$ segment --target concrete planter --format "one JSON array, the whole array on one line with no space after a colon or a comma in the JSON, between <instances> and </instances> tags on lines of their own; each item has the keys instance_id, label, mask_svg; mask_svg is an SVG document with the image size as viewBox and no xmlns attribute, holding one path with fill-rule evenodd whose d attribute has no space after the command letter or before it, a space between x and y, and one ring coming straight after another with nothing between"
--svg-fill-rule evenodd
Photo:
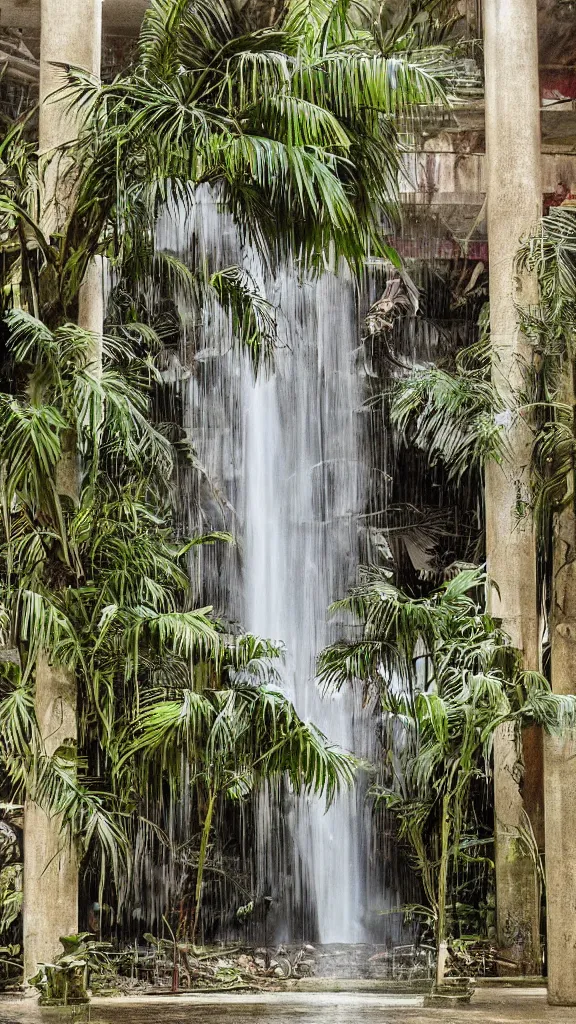
<instances>
[{"instance_id":1,"label":"concrete planter","mask_svg":"<svg viewBox=\"0 0 576 1024\"><path fill-rule=\"evenodd\" d=\"M453 1008L457 1006L464 1006L469 1004L474 991L471 979L465 978L455 978L453 979L447 978L441 986L433 986L432 991L424 997L424 1007L430 1007Z\"/></svg>"}]
</instances>

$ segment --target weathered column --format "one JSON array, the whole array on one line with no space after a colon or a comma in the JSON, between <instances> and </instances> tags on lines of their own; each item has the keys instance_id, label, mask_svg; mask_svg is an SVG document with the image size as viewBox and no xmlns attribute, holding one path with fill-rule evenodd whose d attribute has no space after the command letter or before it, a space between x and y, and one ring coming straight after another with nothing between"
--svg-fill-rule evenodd
<instances>
[{"instance_id":1,"label":"weathered column","mask_svg":"<svg viewBox=\"0 0 576 1024\"><path fill-rule=\"evenodd\" d=\"M576 734L561 737L544 736L545 819L547 903L548 996L551 1003L576 1006ZM554 524L553 589L550 623L551 655L551 679L554 692L561 694L576 694L576 519L574 475L571 471L567 483L568 506L557 516ZM568 366L563 399L573 407L572 423L575 427L573 366Z\"/></svg>"},{"instance_id":2,"label":"weathered column","mask_svg":"<svg viewBox=\"0 0 576 1024\"><path fill-rule=\"evenodd\" d=\"M102 32L102 0L41 0L40 86L39 137L40 168L44 183L44 230L56 230L66 221L73 182L72 176L62 177L69 161L55 152L62 146L76 138L79 126L78 120L70 110L67 102L56 95L65 83L62 65L67 64L82 68L99 77L101 66Z\"/></svg>"},{"instance_id":3,"label":"weathered column","mask_svg":"<svg viewBox=\"0 0 576 1024\"><path fill-rule=\"evenodd\" d=\"M96 75L100 73L102 0L41 0L41 55L39 149L44 191L43 202L43 228L46 233L53 233L65 222L74 182L65 176L67 161L54 153L57 148L77 137L78 124L61 99L55 100L53 94L63 85L61 64L66 63L84 68ZM58 938L78 931L78 866L75 851L62 833L59 817L50 817L30 799L26 804L24 830L24 894L23 917L25 983L35 972L39 962L50 962L61 950ZM36 713L46 754L74 749L77 738L76 686L73 676L60 666L51 665L46 656L40 656L36 673ZM90 268L80 299L80 315L88 329L101 332L102 300L97 284L100 265ZM72 451L60 467L59 480L62 493L74 498L78 492L78 470L75 455Z\"/></svg>"},{"instance_id":4,"label":"weathered column","mask_svg":"<svg viewBox=\"0 0 576 1024\"><path fill-rule=\"evenodd\" d=\"M514 391L522 386L523 368L530 359L530 350L519 330L516 306L537 301L536 283L517 274L513 263L522 237L537 225L541 214L540 129L536 0L484 0L487 210L490 272L490 324L494 357L493 378L507 410L514 407ZM539 668L539 656L535 540L531 516L527 514L529 495L530 434L524 423L512 414L503 417L507 438L507 450L503 466L491 464L486 475L486 528L488 575L496 586L491 588L491 610L523 654L525 668ZM530 858L521 851L515 837L525 818L522 796L523 760L509 728L502 728L495 740L495 806L497 913L499 943L530 972L540 971L539 912L536 881Z\"/></svg>"},{"instance_id":5,"label":"weathered column","mask_svg":"<svg viewBox=\"0 0 576 1024\"><path fill-rule=\"evenodd\" d=\"M48 817L44 810L29 799L26 804L24 822L24 893L23 916L24 954L24 977L25 983L35 974L39 963L53 961L55 955L62 951L59 941L60 936L77 933L78 929L78 865L74 849L61 830L59 817ZM47 755L51 756L57 751L71 745L74 751L77 734L76 707L76 688L74 678L64 669L51 666L43 655L38 661L36 672L36 715Z\"/></svg>"}]
</instances>

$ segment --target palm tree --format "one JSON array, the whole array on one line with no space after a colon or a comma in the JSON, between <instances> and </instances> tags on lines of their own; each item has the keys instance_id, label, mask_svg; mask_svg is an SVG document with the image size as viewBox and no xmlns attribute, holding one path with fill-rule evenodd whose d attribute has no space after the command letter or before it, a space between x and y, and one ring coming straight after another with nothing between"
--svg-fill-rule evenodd
<instances>
[{"instance_id":1,"label":"palm tree","mask_svg":"<svg viewBox=\"0 0 576 1024\"><path fill-rule=\"evenodd\" d=\"M458 862L471 862L481 849L471 802L471 786L489 783L492 742L497 728L504 723L514 723L518 739L523 726L536 723L555 733L573 726L576 721L576 698L554 694L544 676L522 670L520 657L503 631L482 611L486 576L477 569L464 569L427 598L414 598L394 587L388 573L373 567L361 570L360 584L334 610L345 609L359 618L362 626L361 639L337 642L323 652L319 661L319 676L329 688L358 683L377 696L385 733L384 781L375 791L399 819L400 834L410 845L435 924L437 951L437 987L444 983L448 945L450 886Z\"/></svg>"},{"instance_id":2,"label":"palm tree","mask_svg":"<svg viewBox=\"0 0 576 1024\"><path fill-rule=\"evenodd\" d=\"M227 682L217 688L203 688L199 691L181 687L150 694L126 736L124 760L132 762L136 785L159 792L167 778L178 785L182 771L182 754L194 769L191 781L200 810L201 832L196 873L193 920L190 938L195 941L201 909L203 881L215 813L223 800L241 801L247 799L263 780L286 776L295 792L305 789L325 796L328 804L342 787L350 785L354 779L355 763L353 758L328 745L324 736L312 725L302 722L286 696L271 685L258 683L259 661L270 654L270 646L252 638L243 638L239 643L250 648L250 657L240 673L235 665L229 663L224 673Z\"/></svg>"},{"instance_id":3,"label":"palm tree","mask_svg":"<svg viewBox=\"0 0 576 1024\"><path fill-rule=\"evenodd\" d=\"M419 106L447 102L444 89L450 70L444 47L418 48L419 37L404 26L403 35L378 33L378 23L351 0L292 2L276 26L247 33L229 0L154 0L145 18L134 67L104 87L72 69L66 89L69 102L82 108L85 126L75 151L76 166L81 170L79 196L60 246L59 261L65 302L74 293L90 253L105 252L136 276L151 263L155 218L167 202L192 203L198 186L209 186L221 207L231 213L244 237L271 259L297 259L301 267L323 266L327 259L343 258L359 270L366 254L395 256L383 238L383 228L397 217L400 156L398 117L416 112Z\"/></svg>"},{"instance_id":4,"label":"palm tree","mask_svg":"<svg viewBox=\"0 0 576 1024\"><path fill-rule=\"evenodd\" d=\"M133 794L155 757L172 766L176 779L185 755L194 767L197 787L206 786L208 804L199 873L199 892L214 806L221 794L272 775L288 774L297 789L304 785L331 799L338 786L351 781L354 763L344 754L330 748L322 735L302 722L287 699L265 685L280 651L267 641L228 636L209 608L195 609L185 558L196 544L229 541L226 534L177 540L172 532L169 487L174 454L171 444L148 420L149 391L154 377L153 362L117 336L104 339L103 373L97 382L88 372L92 337L72 324L53 332L26 313L17 310L8 316L9 346L16 389L0 397L0 436L3 454L3 512L0 533L0 614L5 643L13 652L13 659L0 662L3 770L14 801L24 793L60 817L85 855L96 840L117 874L129 855L128 831L122 823L135 812ZM80 692L80 762L74 747L65 744L50 754L43 745L34 714L34 684L40 658L47 657L74 674ZM82 458L82 486L77 504L63 495L57 483L68 435ZM98 785L83 777L83 760L95 742L101 755Z\"/></svg>"},{"instance_id":5,"label":"palm tree","mask_svg":"<svg viewBox=\"0 0 576 1024\"><path fill-rule=\"evenodd\" d=\"M553 513L560 514L570 505L572 488L570 478L573 471L574 443L572 364L574 360L573 339L576 326L576 216L572 208L553 208L542 221L541 231L525 242L518 254L519 267L535 274L539 284L539 305L523 312L522 321L523 331L533 344L536 357L535 370L530 399L535 418L532 474L537 518L540 528L541 557L545 557Z\"/></svg>"},{"instance_id":6,"label":"palm tree","mask_svg":"<svg viewBox=\"0 0 576 1024\"><path fill-rule=\"evenodd\" d=\"M553 690L558 693L574 693L573 638L576 625L576 577L574 555L576 541L575 482L576 426L575 416L574 339L576 324L576 214L572 208L553 208L543 220L540 231L525 243L519 261L536 275L539 287L539 304L525 315L523 327L535 347L534 416L536 425L532 471L539 536L539 550L546 609L549 621L550 675ZM574 733L556 740L546 738L544 785L546 817L546 874L548 882L547 916L549 980L551 999L563 1001L570 997L571 964L566 962L565 950L572 947L566 930L566 899L574 884L565 872L573 856L555 840L558 835L573 835L573 825L558 801L558 794L571 792L574 785Z\"/></svg>"},{"instance_id":7,"label":"palm tree","mask_svg":"<svg viewBox=\"0 0 576 1024\"><path fill-rule=\"evenodd\" d=\"M486 323L481 322L479 341L457 353L451 367L433 366L415 369L396 382L392 389L391 422L407 445L414 445L425 452L430 467L439 463L444 466L448 480L458 483L482 471L489 460L502 461L505 445L502 427L504 411L490 379L491 369L490 343Z\"/></svg>"}]
</instances>

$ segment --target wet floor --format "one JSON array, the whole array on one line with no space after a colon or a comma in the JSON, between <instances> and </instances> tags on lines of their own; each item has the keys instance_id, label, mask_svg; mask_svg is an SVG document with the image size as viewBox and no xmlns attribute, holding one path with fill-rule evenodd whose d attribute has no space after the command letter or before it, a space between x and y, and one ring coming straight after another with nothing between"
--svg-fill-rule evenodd
<instances>
[{"instance_id":1,"label":"wet floor","mask_svg":"<svg viewBox=\"0 0 576 1024\"><path fill-rule=\"evenodd\" d=\"M185 1024L280 1024L464 1024L519 1024L525 1022L548 1024L576 1024L576 1008L548 1007L543 991L509 990L483 990L475 996L470 1008L424 1010L421 998L411 998L338 994L300 994L265 996L238 996L211 998L196 997L152 999L140 1001L130 999L116 1000L97 1000L90 1007L62 1010L37 1007L32 1001L0 1002L0 1024Z\"/></svg>"}]
</instances>

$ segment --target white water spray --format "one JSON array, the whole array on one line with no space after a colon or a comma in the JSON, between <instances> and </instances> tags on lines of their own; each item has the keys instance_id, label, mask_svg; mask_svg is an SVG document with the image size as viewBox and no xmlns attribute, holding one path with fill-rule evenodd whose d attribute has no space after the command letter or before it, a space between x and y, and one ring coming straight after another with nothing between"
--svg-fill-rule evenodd
<instances>
[{"instance_id":1,"label":"white water spray","mask_svg":"<svg viewBox=\"0 0 576 1024\"><path fill-rule=\"evenodd\" d=\"M253 633L283 642L287 650L282 683L301 716L321 729L333 744L364 754L374 727L350 692L322 697L313 675L317 653L342 632L342 623L327 621L328 604L345 594L353 582L359 558L358 515L363 510L364 492L359 419L361 403L355 360L359 339L355 289L345 272L302 283L291 271L266 284L268 298L278 308L279 342L273 373L255 380L247 359L233 352L229 323L215 308L206 313L194 343L196 363L202 373L181 373L185 398L183 414L208 478L236 509L235 529L239 542L240 558L217 566L217 591L226 607L218 608ZM322 943L365 941L366 876L369 816L358 792L343 793L326 812L323 800L314 798L280 799L276 785L261 794L258 808L257 871L275 896L277 937L290 940L311 937L311 929ZM187 256L192 246L220 267L242 262L262 284L265 276L254 255L242 251L231 222L218 213L208 194L199 200L193 222L177 215L165 218L159 229L159 246ZM225 525L214 520L205 523L212 528Z\"/></svg>"},{"instance_id":2,"label":"white water spray","mask_svg":"<svg viewBox=\"0 0 576 1024\"><path fill-rule=\"evenodd\" d=\"M327 274L317 282L301 284L286 274L279 283L276 296L281 318L280 330L285 346L277 355L273 377L255 382L247 372L242 390L245 424L244 496L245 555L244 559L245 625L251 631L283 641L286 647L284 684L300 715L318 726L332 741L346 749L355 748L355 703L351 693L322 697L314 678L315 656L331 639L326 620L328 605L347 590L358 560L357 519L362 499L357 412L361 403L352 361L357 341L357 315L352 284ZM294 835L300 884L315 907L320 942L363 942L363 815L354 792L341 795L327 812L322 799L300 798L294 812ZM275 840L269 835L260 838L264 845Z\"/></svg>"}]
</instances>

